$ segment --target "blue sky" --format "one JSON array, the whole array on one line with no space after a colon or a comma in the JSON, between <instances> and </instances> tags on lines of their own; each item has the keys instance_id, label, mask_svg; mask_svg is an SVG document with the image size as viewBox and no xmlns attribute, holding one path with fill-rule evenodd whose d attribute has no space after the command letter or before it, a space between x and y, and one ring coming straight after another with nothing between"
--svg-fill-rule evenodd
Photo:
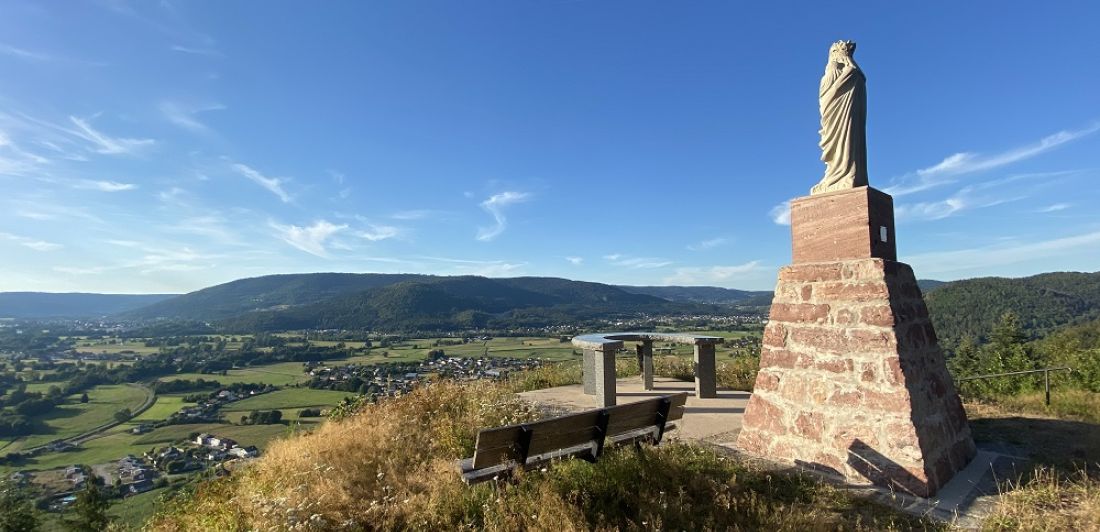
<instances>
[{"instance_id":1,"label":"blue sky","mask_svg":"<svg viewBox=\"0 0 1100 532\"><path fill-rule=\"evenodd\" d=\"M817 87L831 41L843 38L859 42L856 58L868 76L869 181L896 197L899 256L925 278L950 279L989 275L1017 276L1055 270L1096 271L1100 262L1100 42L1095 33L1100 4L1079 2L808 3L550 1L400 2L0 2L0 291L183 292L243 277L275 273L324 271L553 276L628 284L700 284L770 290L777 268L790 261L789 226L783 225L783 201L805 194L824 172L817 144Z\"/></svg>"}]
</instances>

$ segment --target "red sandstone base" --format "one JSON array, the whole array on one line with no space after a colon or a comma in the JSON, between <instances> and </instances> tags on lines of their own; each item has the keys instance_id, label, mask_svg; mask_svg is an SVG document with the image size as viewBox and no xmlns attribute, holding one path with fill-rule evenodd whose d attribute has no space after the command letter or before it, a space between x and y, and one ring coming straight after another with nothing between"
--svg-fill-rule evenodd
<instances>
[{"instance_id":1,"label":"red sandstone base","mask_svg":"<svg viewBox=\"0 0 1100 532\"><path fill-rule=\"evenodd\" d=\"M763 341L760 372L744 417L738 447L751 454L778 461L791 462L843 477L854 482L867 482L924 497L931 496L970 461L976 453L964 410L948 371L912 269L905 264L877 257L851 260L795 264L782 268Z\"/></svg>"}]
</instances>

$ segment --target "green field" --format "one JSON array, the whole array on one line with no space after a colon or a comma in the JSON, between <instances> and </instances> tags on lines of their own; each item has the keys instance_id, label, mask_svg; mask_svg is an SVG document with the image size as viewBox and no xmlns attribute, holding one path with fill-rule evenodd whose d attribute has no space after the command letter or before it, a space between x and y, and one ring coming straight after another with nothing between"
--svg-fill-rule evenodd
<instances>
[{"instance_id":1,"label":"green field","mask_svg":"<svg viewBox=\"0 0 1100 532\"><path fill-rule=\"evenodd\" d=\"M185 406L194 403L184 403L183 398L184 394L157 394L154 405L141 414L133 418L128 424L132 426L142 422L149 422L165 420L172 414L178 411Z\"/></svg>"},{"instance_id":2,"label":"green field","mask_svg":"<svg viewBox=\"0 0 1100 532\"><path fill-rule=\"evenodd\" d=\"M169 492L172 488L166 487L156 489L143 493L126 497L112 505L108 513L112 521L122 523L137 530L155 511L155 505L160 497Z\"/></svg>"},{"instance_id":3,"label":"green field","mask_svg":"<svg viewBox=\"0 0 1100 532\"><path fill-rule=\"evenodd\" d=\"M217 374L183 373L162 377L161 380L166 381L185 379L190 380L202 379L207 380L216 380L224 385L237 382L271 384L277 386L284 386L308 380L307 376L303 371L303 364L299 362L282 362L261 366L228 370L226 375Z\"/></svg>"},{"instance_id":4,"label":"green field","mask_svg":"<svg viewBox=\"0 0 1100 532\"><path fill-rule=\"evenodd\" d=\"M340 402L343 398L357 395L349 392L339 392L327 390L318 390L306 388L294 388L281 390L264 394L228 404L221 408L222 412L246 412L254 410L269 410L311 407L325 407L334 405ZM232 417L227 415L227 420L236 421Z\"/></svg>"},{"instance_id":5,"label":"green field","mask_svg":"<svg viewBox=\"0 0 1100 532\"><path fill-rule=\"evenodd\" d=\"M86 404L80 404L78 395L73 395L67 398L67 403L46 415L35 418L42 424L39 433L23 437L4 447L4 453L38 446L57 439L72 437L113 421L116 412L124 408L135 410L141 406L148 394L147 389L134 385L104 385L95 387L88 391L90 401Z\"/></svg>"},{"instance_id":6,"label":"green field","mask_svg":"<svg viewBox=\"0 0 1100 532\"><path fill-rule=\"evenodd\" d=\"M145 340L131 340L111 339L101 340L81 339L75 341L74 348L77 352L96 354L117 354L125 352L132 352L138 355L147 355L159 352L159 347L145 347Z\"/></svg>"},{"instance_id":7,"label":"green field","mask_svg":"<svg viewBox=\"0 0 1100 532\"><path fill-rule=\"evenodd\" d=\"M192 433L210 433L218 436L231 438L237 441L241 446L255 445L262 449L273 439L285 436L292 433L299 428L296 423L268 425L236 425L225 423L206 423L200 424L171 425L157 429L149 433L136 438L133 444L146 450L155 446L162 446L185 439ZM316 424L312 421L308 421L302 424L303 428ZM122 456L127 453L123 452L117 456Z\"/></svg>"}]
</instances>

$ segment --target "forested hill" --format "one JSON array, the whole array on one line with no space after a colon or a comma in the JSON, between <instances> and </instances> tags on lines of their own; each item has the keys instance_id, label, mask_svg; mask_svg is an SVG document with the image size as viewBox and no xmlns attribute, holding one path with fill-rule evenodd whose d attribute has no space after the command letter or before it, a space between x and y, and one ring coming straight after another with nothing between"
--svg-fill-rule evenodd
<instances>
[{"instance_id":1,"label":"forested hill","mask_svg":"<svg viewBox=\"0 0 1100 532\"><path fill-rule=\"evenodd\" d=\"M149 305L176 296L172 294L143 294L139 295L125 294L63 293L29 292L0 292L0 318L92 318L119 313Z\"/></svg>"},{"instance_id":2,"label":"forested hill","mask_svg":"<svg viewBox=\"0 0 1100 532\"><path fill-rule=\"evenodd\" d=\"M242 279L206 288L125 313L120 317L131 318L160 318L215 321L255 311L275 310L314 303L331 298L406 281L431 279L432 276L413 274L308 273L304 274L284 274Z\"/></svg>"},{"instance_id":3,"label":"forested hill","mask_svg":"<svg viewBox=\"0 0 1100 532\"><path fill-rule=\"evenodd\" d=\"M762 306L770 305L773 293L772 291L748 291L709 286L631 286L619 285L618 288L631 293L650 295L671 301L727 305Z\"/></svg>"},{"instance_id":4,"label":"forested hill","mask_svg":"<svg viewBox=\"0 0 1100 532\"><path fill-rule=\"evenodd\" d=\"M269 276L240 280L207 288L120 315L132 319L166 319L204 321L241 331L313 328L369 328L393 330L465 328L469 327L541 325L569 322L582 319L648 312L714 312L714 308L697 304L673 302L650 295L630 293L612 285L539 277L493 279L473 276L444 277L409 274L354 274L325 273Z\"/></svg>"},{"instance_id":5,"label":"forested hill","mask_svg":"<svg viewBox=\"0 0 1100 532\"><path fill-rule=\"evenodd\" d=\"M1062 326L1081 323L1100 317L1100 273L1057 272L1042 274L1024 278L977 278L951 282L938 286L926 294L926 299L937 333L945 347L954 348L965 336L981 341L986 339L995 324L1004 313L1011 312L1018 316L1025 333L1034 337L1043 336Z\"/></svg>"}]
</instances>

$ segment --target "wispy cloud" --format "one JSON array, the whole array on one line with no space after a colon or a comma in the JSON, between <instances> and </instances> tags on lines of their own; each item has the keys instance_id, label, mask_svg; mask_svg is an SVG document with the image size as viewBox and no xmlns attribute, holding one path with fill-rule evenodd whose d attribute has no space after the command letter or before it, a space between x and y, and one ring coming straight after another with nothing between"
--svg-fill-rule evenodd
<instances>
[{"instance_id":1,"label":"wispy cloud","mask_svg":"<svg viewBox=\"0 0 1100 532\"><path fill-rule=\"evenodd\" d=\"M210 132L210 128L205 124L199 121L196 116L200 113L211 111L224 110L226 106L219 104L212 104L197 106L190 106L170 101L163 101L158 106L161 113L169 122L178 126L196 133L201 133L205 134Z\"/></svg>"},{"instance_id":2,"label":"wispy cloud","mask_svg":"<svg viewBox=\"0 0 1100 532\"><path fill-rule=\"evenodd\" d=\"M1008 242L996 245L958 250L927 252L909 256L908 262L924 274L948 273L968 270L986 272L1005 265L1038 260L1047 261L1057 256L1096 248L1100 243L1100 230L1067 237L1031 242Z\"/></svg>"},{"instance_id":3,"label":"wispy cloud","mask_svg":"<svg viewBox=\"0 0 1100 532\"><path fill-rule=\"evenodd\" d=\"M691 251L701 251L711 249L726 244L729 239L722 237L716 237L688 245L686 248Z\"/></svg>"},{"instance_id":4,"label":"wispy cloud","mask_svg":"<svg viewBox=\"0 0 1100 532\"><path fill-rule=\"evenodd\" d=\"M1050 213L1065 210L1071 207L1072 205L1068 203L1055 203L1040 209L1036 212L1043 213Z\"/></svg>"},{"instance_id":5,"label":"wispy cloud","mask_svg":"<svg viewBox=\"0 0 1100 532\"><path fill-rule=\"evenodd\" d=\"M1079 173L1075 171L1019 174L1000 179L991 180L963 187L950 196L942 200L935 201L898 204L895 209L895 216L899 221L922 220L937 220L947 218L968 210L991 207L1028 198L1039 188L1050 185L1055 178Z\"/></svg>"},{"instance_id":6,"label":"wispy cloud","mask_svg":"<svg viewBox=\"0 0 1100 532\"><path fill-rule=\"evenodd\" d=\"M256 170L244 164L238 163L233 163L232 168L238 173L266 189L280 198L281 202L288 203L291 201L291 196L283 189L283 185L287 180L284 178L265 176Z\"/></svg>"},{"instance_id":7,"label":"wispy cloud","mask_svg":"<svg viewBox=\"0 0 1100 532\"><path fill-rule=\"evenodd\" d=\"M665 267L675 263L674 262L663 258L647 257L639 257L625 256L621 254L604 255L604 258L613 265L631 269L652 269Z\"/></svg>"},{"instance_id":8,"label":"wispy cloud","mask_svg":"<svg viewBox=\"0 0 1100 532\"><path fill-rule=\"evenodd\" d=\"M676 269L674 274L665 278L663 282L667 285L723 284L745 279L750 274L762 270L759 261L751 261L743 264L730 266L690 267L681 267Z\"/></svg>"},{"instance_id":9,"label":"wispy cloud","mask_svg":"<svg viewBox=\"0 0 1100 532\"><path fill-rule=\"evenodd\" d=\"M54 59L51 55L29 50L4 43L0 43L0 54L24 60L38 62L47 61L51 61Z\"/></svg>"},{"instance_id":10,"label":"wispy cloud","mask_svg":"<svg viewBox=\"0 0 1100 532\"><path fill-rule=\"evenodd\" d=\"M294 225L283 225L270 221L270 226L276 230L276 235L285 242L296 248L319 257L325 258L329 256L326 244L333 236L348 228L346 224L335 225L325 220L318 220L309 226L301 227Z\"/></svg>"},{"instance_id":11,"label":"wispy cloud","mask_svg":"<svg viewBox=\"0 0 1100 532\"><path fill-rule=\"evenodd\" d=\"M936 165L916 171L894 179L892 185L884 190L893 196L901 196L954 182L956 177L967 174L990 170L1034 157L1067 143L1094 133L1100 130L1100 121L1083 129L1061 131L1043 138L1036 142L993 154L982 154L970 152L960 152L949 156Z\"/></svg>"},{"instance_id":12,"label":"wispy cloud","mask_svg":"<svg viewBox=\"0 0 1100 532\"><path fill-rule=\"evenodd\" d=\"M4 232L0 232L0 239L10 241L28 248L38 251L53 251L64 247L60 244L54 243L35 239Z\"/></svg>"},{"instance_id":13,"label":"wispy cloud","mask_svg":"<svg viewBox=\"0 0 1100 532\"><path fill-rule=\"evenodd\" d=\"M781 203L775 206L769 211L768 216L775 224L789 226L791 223L790 202L789 200Z\"/></svg>"},{"instance_id":14,"label":"wispy cloud","mask_svg":"<svg viewBox=\"0 0 1100 532\"><path fill-rule=\"evenodd\" d=\"M507 206L526 201L530 198L530 194L522 192L506 191L492 196L479 205L493 217L495 223L493 226L480 228L477 235L477 240L486 241L492 240L501 234L506 228L507 224L507 220L503 212Z\"/></svg>"},{"instance_id":15,"label":"wispy cloud","mask_svg":"<svg viewBox=\"0 0 1100 532\"><path fill-rule=\"evenodd\" d=\"M132 154L156 142L152 139L142 139L118 137L112 137L93 128L88 121L71 115L69 120L78 128L69 132L89 142L95 147L95 151L102 154Z\"/></svg>"},{"instance_id":16,"label":"wispy cloud","mask_svg":"<svg viewBox=\"0 0 1100 532\"><path fill-rule=\"evenodd\" d=\"M194 55L215 56L222 56L223 54L215 48L196 47L179 45L171 45L170 50L181 53Z\"/></svg>"},{"instance_id":17,"label":"wispy cloud","mask_svg":"<svg viewBox=\"0 0 1100 532\"><path fill-rule=\"evenodd\" d=\"M73 185L74 188L100 191L105 192L118 192L136 189L137 185L130 183L126 183L104 180L92 180L85 179L75 181Z\"/></svg>"},{"instance_id":18,"label":"wispy cloud","mask_svg":"<svg viewBox=\"0 0 1100 532\"><path fill-rule=\"evenodd\" d=\"M582 257L574 256L570 256L568 257L564 257L566 261L567 261L573 265L580 265L584 262L584 258Z\"/></svg>"},{"instance_id":19,"label":"wispy cloud","mask_svg":"<svg viewBox=\"0 0 1100 532\"><path fill-rule=\"evenodd\" d=\"M400 230L397 227L381 225L369 225L368 229L356 231L355 235L370 241L379 241L396 237L400 234Z\"/></svg>"}]
</instances>

